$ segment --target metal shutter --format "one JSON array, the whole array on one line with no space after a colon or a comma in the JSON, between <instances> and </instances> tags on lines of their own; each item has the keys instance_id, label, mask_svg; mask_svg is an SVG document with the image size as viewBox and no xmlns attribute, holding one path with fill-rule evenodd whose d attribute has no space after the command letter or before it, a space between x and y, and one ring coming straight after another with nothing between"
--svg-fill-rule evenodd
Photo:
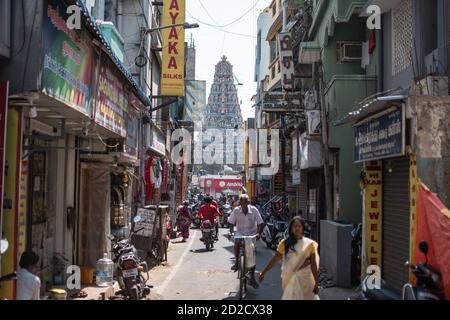
<instances>
[{"instance_id":1,"label":"metal shutter","mask_svg":"<svg viewBox=\"0 0 450 320\"><path fill-rule=\"evenodd\" d=\"M383 161L383 199L382 203L383 209L382 254L382 276L384 280L394 288L400 292L404 284L408 281L409 273L404 264L409 258L410 224L409 185L409 162L406 157L402 157ZM391 172L388 171L391 167Z\"/></svg>"}]
</instances>

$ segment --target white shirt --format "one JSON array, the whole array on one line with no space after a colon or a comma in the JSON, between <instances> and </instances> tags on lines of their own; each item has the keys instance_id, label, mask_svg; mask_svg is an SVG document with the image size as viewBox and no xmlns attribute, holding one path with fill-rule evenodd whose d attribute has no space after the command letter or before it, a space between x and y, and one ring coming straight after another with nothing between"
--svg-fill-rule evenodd
<instances>
[{"instance_id":1,"label":"white shirt","mask_svg":"<svg viewBox=\"0 0 450 320\"><path fill-rule=\"evenodd\" d=\"M33 274L25 269L21 268L18 272L17 287L17 300L40 300L40 289L41 283L39 277Z\"/></svg>"},{"instance_id":2,"label":"white shirt","mask_svg":"<svg viewBox=\"0 0 450 320\"><path fill-rule=\"evenodd\" d=\"M249 212L245 215L242 210L241 206L235 208L228 219L228 222L236 226L236 236L253 236L257 234L258 228L257 230L258 225L263 224L264 222L257 208L251 205L248 205Z\"/></svg>"}]
</instances>

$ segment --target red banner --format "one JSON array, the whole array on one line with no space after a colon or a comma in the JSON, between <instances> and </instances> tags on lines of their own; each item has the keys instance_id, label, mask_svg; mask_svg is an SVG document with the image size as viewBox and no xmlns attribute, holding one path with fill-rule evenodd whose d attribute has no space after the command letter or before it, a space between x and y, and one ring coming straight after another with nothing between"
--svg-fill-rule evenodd
<instances>
[{"instance_id":1,"label":"red banner","mask_svg":"<svg viewBox=\"0 0 450 320\"><path fill-rule=\"evenodd\" d=\"M418 192L417 215L417 227L415 243L415 264L425 261L424 255L419 251L418 246L419 242L423 240L427 241L429 246L428 263L439 269L442 274L446 298L450 299L450 212L442 203L439 199L436 194L432 193L425 185L420 184Z\"/></svg>"}]
</instances>

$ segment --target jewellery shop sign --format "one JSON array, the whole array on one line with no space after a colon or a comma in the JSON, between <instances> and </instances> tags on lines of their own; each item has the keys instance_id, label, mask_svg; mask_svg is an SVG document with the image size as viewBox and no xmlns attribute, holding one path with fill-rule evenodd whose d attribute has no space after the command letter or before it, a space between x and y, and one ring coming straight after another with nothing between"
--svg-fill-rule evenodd
<instances>
[{"instance_id":1,"label":"jewellery shop sign","mask_svg":"<svg viewBox=\"0 0 450 320\"><path fill-rule=\"evenodd\" d=\"M404 108L399 108L395 107L365 120L355 125L354 126L354 158L355 162L361 162L401 156L405 154L405 117Z\"/></svg>"}]
</instances>

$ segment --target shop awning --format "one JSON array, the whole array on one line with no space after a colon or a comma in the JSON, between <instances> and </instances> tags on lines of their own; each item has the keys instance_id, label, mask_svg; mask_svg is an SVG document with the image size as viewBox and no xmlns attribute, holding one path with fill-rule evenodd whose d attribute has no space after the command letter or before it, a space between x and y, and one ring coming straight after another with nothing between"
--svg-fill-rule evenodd
<instances>
[{"instance_id":1,"label":"shop awning","mask_svg":"<svg viewBox=\"0 0 450 320\"><path fill-rule=\"evenodd\" d=\"M400 88L398 89L392 90L383 93L379 93L367 98L358 104L354 110L342 118L335 121L333 123L334 126L338 126L348 124L353 124L358 122L363 119L388 108L394 104L402 103L404 101L408 98L409 89L404 89Z\"/></svg>"}]
</instances>

